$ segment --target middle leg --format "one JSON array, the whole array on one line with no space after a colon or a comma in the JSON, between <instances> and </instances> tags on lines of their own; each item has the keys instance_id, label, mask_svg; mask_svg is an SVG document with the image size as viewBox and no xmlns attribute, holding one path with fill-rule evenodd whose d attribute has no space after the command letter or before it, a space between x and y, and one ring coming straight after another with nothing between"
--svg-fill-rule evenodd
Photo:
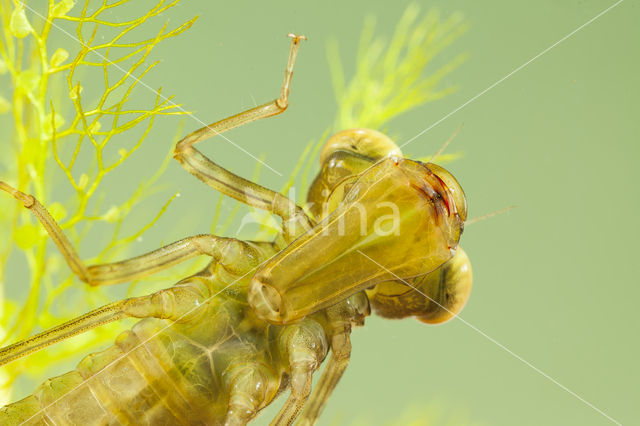
<instances>
[{"instance_id":1,"label":"middle leg","mask_svg":"<svg viewBox=\"0 0 640 426\"><path fill-rule=\"evenodd\" d=\"M32 196L24 193L0 181L0 190L7 192L23 203L24 207L30 210L50 236L74 274L82 281L92 286L114 284L142 278L185 261L199 255L207 255L218 261L224 261L231 253L251 255L255 255L253 248L247 244L236 239L209 235L199 235L186 238L173 243L151 252L134 258L118 262L86 266L75 249L60 227L42 204Z\"/></svg>"}]
</instances>

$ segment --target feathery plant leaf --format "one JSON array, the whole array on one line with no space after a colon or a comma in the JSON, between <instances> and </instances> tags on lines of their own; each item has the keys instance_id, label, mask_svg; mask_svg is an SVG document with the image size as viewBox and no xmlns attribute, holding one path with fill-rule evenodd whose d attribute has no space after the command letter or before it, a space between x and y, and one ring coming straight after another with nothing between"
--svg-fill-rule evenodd
<instances>
[{"instance_id":1,"label":"feathery plant leaf","mask_svg":"<svg viewBox=\"0 0 640 426\"><path fill-rule=\"evenodd\" d=\"M139 106L141 93L148 93L150 88L140 81L159 63L149 61L154 48L162 41L179 35L191 26L195 18L174 28L157 23L159 15L180 1L159 0L149 9L124 21L112 20L115 15L131 15L127 0L76 3L72 0L60 0L32 6L26 2L0 0L0 116L2 156L0 163L0 179L25 192L33 194L47 207L76 246L95 222L103 222L113 225L110 245L92 261L98 262L109 258L128 242L139 237L154 224L174 197L170 199L155 217L132 235L121 236L121 225L136 204L151 192L151 188L166 166L136 189L123 204L103 208L99 201L102 182L137 151L144 142L158 116L186 114L181 108L157 90L147 106ZM48 328L78 314L71 301L86 293L78 304L88 309L109 299L103 289L70 291L79 284L69 272L37 221L16 201L5 194L0 197L0 337L2 344L26 338L39 330ZM0 379L0 403L6 402L11 385L21 373L41 377L43 368L102 341L111 334L102 328L73 339L73 345L63 342L42 353L28 357L29 370L23 359L8 365ZM27 295L16 295L5 281L8 262L20 256L26 259L31 273ZM56 186L70 188L75 195L67 203L52 202L53 181ZM146 34L152 25L160 25L158 30L150 39L139 36L140 27ZM57 32L61 37L52 37L51 32ZM66 85L66 93L59 92Z\"/></svg>"},{"instance_id":2,"label":"feathery plant leaf","mask_svg":"<svg viewBox=\"0 0 640 426\"><path fill-rule=\"evenodd\" d=\"M328 43L327 52L338 110L337 116L333 127L334 131L356 127L364 127L381 130L394 118L410 110L429 102L439 99L452 92L455 88L440 88L443 78L461 64L465 59L465 55L460 55L440 68L433 71L426 77L424 75L435 57L466 31L467 26L459 15L455 14L442 21L436 11L427 12L420 20L420 8L415 4L411 4L406 10L397 25L391 41L387 43L382 38L374 38L375 17L366 18L357 53L355 76L346 84L337 42L335 40Z\"/></svg>"}]
</instances>

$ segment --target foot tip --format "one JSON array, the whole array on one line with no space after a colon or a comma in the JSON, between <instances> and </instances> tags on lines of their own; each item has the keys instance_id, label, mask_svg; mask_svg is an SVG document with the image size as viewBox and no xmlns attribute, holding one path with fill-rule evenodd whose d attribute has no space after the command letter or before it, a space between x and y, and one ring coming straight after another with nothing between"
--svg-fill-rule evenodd
<instances>
[{"instance_id":1,"label":"foot tip","mask_svg":"<svg viewBox=\"0 0 640 426\"><path fill-rule=\"evenodd\" d=\"M299 35L292 33L290 33L286 36L292 38L294 43L298 43L302 40L307 40L307 37L303 35Z\"/></svg>"}]
</instances>

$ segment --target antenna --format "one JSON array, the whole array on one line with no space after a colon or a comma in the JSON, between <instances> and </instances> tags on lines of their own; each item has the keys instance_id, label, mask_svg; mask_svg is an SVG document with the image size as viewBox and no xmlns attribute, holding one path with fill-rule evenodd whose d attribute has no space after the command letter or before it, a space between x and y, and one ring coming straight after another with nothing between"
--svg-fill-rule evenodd
<instances>
[{"instance_id":1,"label":"antenna","mask_svg":"<svg viewBox=\"0 0 640 426\"><path fill-rule=\"evenodd\" d=\"M513 205L508 207L507 207L497 211L490 213L465 221L465 227L469 226L470 225L487 219L492 217L506 212L517 207L517 206Z\"/></svg>"},{"instance_id":2,"label":"antenna","mask_svg":"<svg viewBox=\"0 0 640 426\"><path fill-rule=\"evenodd\" d=\"M456 130L442 146L437 152L436 154L432 156L429 160L429 162L433 162L435 159L441 155L450 143L457 135L460 132L464 125L464 123L461 123L459 127Z\"/></svg>"}]
</instances>

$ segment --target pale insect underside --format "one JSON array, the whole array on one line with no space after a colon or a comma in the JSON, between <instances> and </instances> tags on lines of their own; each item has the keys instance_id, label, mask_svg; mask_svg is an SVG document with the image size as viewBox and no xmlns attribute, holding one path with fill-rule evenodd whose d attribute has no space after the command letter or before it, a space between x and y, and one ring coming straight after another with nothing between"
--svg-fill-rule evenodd
<instances>
[{"instance_id":1,"label":"pale insect underside","mask_svg":"<svg viewBox=\"0 0 640 426\"><path fill-rule=\"evenodd\" d=\"M287 197L233 174L206 157L193 146L206 139L245 124L286 111L295 60L302 37L290 34L292 41L280 97L195 131L178 142L173 156L188 171L214 189L245 204L281 217L283 226L273 242L244 241L212 235L195 235L140 256L119 262L86 266L49 212L34 198L0 181L0 189L16 198L35 216L57 246L73 273L92 287L140 279L197 256L209 256L212 262L199 273L179 281L176 285L149 295L126 299L105 306L25 340L0 349L0 366L87 330L128 317L141 319L132 329L121 334L112 347L85 357L74 371L45 381L31 396L1 409L0 424L246 424L288 387L290 394L271 424L314 424L349 362L351 327L362 324L372 307L383 316L394 317L415 316L425 322L443 322L463 306L471 285L469 262L461 248L452 258L467 211L455 210L461 193L454 179L444 171L402 158L398 147L373 130L357 129L337 134L324 146L336 149L322 154L340 156L353 176L372 169L383 171L373 182L361 179L385 197L390 196L396 180L408 173L411 186L400 181L398 188L411 188L411 195L428 206L421 214L408 216L446 227L447 247L428 261L422 256L405 261L410 250L397 254L412 283L427 292L447 299L446 306L432 299L413 299L405 290L398 294L396 282L361 258L354 261L352 275L386 277L388 281L372 290L368 279L338 280L345 288L331 288L322 285L324 302L294 299L296 279L276 280L279 288L271 287L270 277L300 273L299 269L314 266L301 261L288 264L296 255L303 259L311 258L305 252L316 252L324 228ZM410 232L415 239L405 245L433 247L435 236ZM312 375L332 349L331 354L317 385L311 389ZM358 136L346 151L334 138ZM316 289L310 286L300 293L313 300ZM338 244L327 248L327 254L345 250ZM321 172L315 182L324 185L326 176ZM382 262L382 255L374 250L372 256ZM340 214L348 216L347 206Z\"/></svg>"}]
</instances>

